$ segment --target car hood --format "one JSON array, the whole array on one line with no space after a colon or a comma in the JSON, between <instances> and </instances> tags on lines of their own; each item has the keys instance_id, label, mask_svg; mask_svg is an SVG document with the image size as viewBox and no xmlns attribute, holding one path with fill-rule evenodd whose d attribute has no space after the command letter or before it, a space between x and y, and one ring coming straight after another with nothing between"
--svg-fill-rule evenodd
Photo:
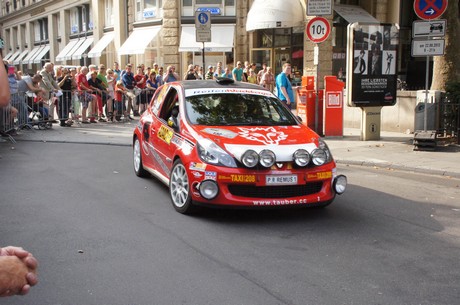
<instances>
[{"instance_id":1,"label":"car hood","mask_svg":"<svg viewBox=\"0 0 460 305\"><path fill-rule=\"evenodd\" d=\"M243 153L250 149L254 150L258 153L265 149L269 149L275 153L277 161L292 161L292 154L299 149L304 149L311 153L317 146L319 136L306 126L300 125L294 126L220 126L216 127L202 126L195 128L196 131L201 137L210 139L220 146L225 149L239 160Z\"/></svg>"}]
</instances>

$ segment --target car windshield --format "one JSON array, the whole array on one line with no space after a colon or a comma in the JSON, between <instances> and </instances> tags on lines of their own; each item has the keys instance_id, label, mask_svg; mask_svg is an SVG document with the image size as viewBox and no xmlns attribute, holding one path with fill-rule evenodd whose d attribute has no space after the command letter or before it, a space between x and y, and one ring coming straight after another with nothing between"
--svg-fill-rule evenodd
<instances>
[{"instance_id":1,"label":"car windshield","mask_svg":"<svg viewBox=\"0 0 460 305\"><path fill-rule=\"evenodd\" d=\"M232 126L244 125L281 126L294 125L298 124L291 112L278 100L274 97L254 94L234 94L228 93L226 94L220 93L218 94L207 94L190 96L186 98L186 108L187 116L191 124L213 126L234 125Z\"/></svg>"}]
</instances>

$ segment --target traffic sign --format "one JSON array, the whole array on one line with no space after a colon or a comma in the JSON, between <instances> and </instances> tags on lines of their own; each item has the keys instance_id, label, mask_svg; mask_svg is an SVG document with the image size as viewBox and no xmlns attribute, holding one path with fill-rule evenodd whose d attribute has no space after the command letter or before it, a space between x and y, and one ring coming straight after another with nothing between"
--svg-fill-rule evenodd
<instances>
[{"instance_id":1,"label":"traffic sign","mask_svg":"<svg viewBox=\"0 0 460 305\"><path fill-rule=\"evenodd\" d=\"M196 29L196 42L210 42L212 41L211 36L211 29Z\"/></svg>"},{"instance_id":2,"label":"traffic sign","mask_svg":"<svg viewBox=\"0 0 460 305\"><path fill-rule=\"evenodd\" d=\"M307 16L315 16L328 15L332 15L332 0L310 0L308 1L307 2Z\"/></svg>"},{"instance_id":3,"label":"traffic sign","mask_svg":"<svg viewBox=\"0 0 460 305\"><path fill-rule=\"evenodd\" d=\"M424 37L422 38L433 37L444 37L446 32L447 20L443 19L436 20L426 21L418 20L413 22L412 33L412 38L417 38Z\"/></svg>"},{"instance_id":4,"label":"traffic sign","mask_svg":"<svg viewBox=\"0 0 460 305\"><path fill-rule=\"evenodd\" d=\"M320 43L326 40L328 37L330 33L331 29L330 24L328 20L322 17L315 17L308 22L307 27L306 33L308 38L313 42L316 43Z\"/></svg>"},{"instance_id":5,"label":"traffic sign","mask_svg":"<svg viewBox=\"0 0 460 305\"><path fill-rule=\"evenodd\" d=\"M448 0L414 0L414 11L418 17L425 20L429 20L438 18L447 10Z\"/></svg>"},{"instance_id":6,"label":"traffic sign","mask_svg":"<svg viewBox=\"0 0 460 305\"><path fill-rule=\"evenodd\" d=\"M196 11L195 14L195 25L196 29L211 29L211 15L209 11Z\"/></svg>"},{"instance_id":7,"label":"traffic sign","mask_svg":"<svg viewBox=\"0 0 460 305\"><path fill-rule=\"evenodd\" d=\"M412 47L411 54L413 57L426 56L440 56L444 55L445 44L445 40L443 39L437 39L433 40L413 40L412 43Z\"/></svg>"}]
</instances>

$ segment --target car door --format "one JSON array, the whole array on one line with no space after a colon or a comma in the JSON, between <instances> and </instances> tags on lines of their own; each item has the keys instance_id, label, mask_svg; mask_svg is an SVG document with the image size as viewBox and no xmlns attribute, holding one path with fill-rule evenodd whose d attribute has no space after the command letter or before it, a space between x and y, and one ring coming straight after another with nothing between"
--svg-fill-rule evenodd
<instances>
[{"instance_id":1,"label":"car door","mask_svg":"<svg viewBox=\"0 0 460 305\"><path fill-rule=\"evenodd\" d=\"M154 118L150 127L150 140L154 150L154 156L153 154L156 170L163 176L169 179L171 169L175 150L175 145L171 142L174 136L175 130L168 125L168 119L171 115L172 110L178 101L179 96L176 87L170 86L166 94L157 114Z\"/></svg>"}]
</instances>

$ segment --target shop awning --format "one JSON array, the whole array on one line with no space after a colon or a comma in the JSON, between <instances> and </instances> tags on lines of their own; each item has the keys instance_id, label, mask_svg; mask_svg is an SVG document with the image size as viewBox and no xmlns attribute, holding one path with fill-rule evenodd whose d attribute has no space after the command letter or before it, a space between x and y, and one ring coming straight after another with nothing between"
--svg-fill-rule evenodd
<instances>
[{"instance_id":1,"label":"shop awning","mask_svg":"<svg viewBox=\"0 0 460 305\"><path fill-rule=\"evenodd\" d=\"M22 51L18 50L9 58L8 62L9 61L10 63L14 62L15 59L20 55Z\"/></svg>"},{"instance_id":2,"label":"shop awning","mask_svg":"<svg viewBox=\"0 0 460 305\"><path fill-rule=\"evenodd\" d=\"M72 59L74 60L78 60L82 58L83 53L90 47L94 40L94 38L92 37L88 37L72 55Z\"/></svg>"},{"instance_id":3,"label":"shop awning","mask_svg":"<svg viewBox=\"0 0 460 305\"><path fill-rule=\"evenodd\" d=\"M13 61L13 64L16 65L20 64L22 60L26 57L29 51L27 50L23 50L25 51L22 51L18 57Z\"/></svg>"},{"instance_id":4,"label":"shop awning","mask_svg":"<svg viewBox=\"0 0 460 305\"><path fill-rule=\"evenodd\" d=\"M351 24L356 22L367 23L381 23L365 10L362 8L358 6L352 5L343 5L335 4L334 7L334 11L347 21L347 22Z\"/></svg>"},{"instance_id":5,"label":"shop awning","mask_svg":"<svg viewBox=\"0 0 460 305\"><path fill-rule=\"evenodd\" d=\"M285 28L303 26L305 25L305 10L302 6L299 0L286 0L282 1L278 0L254 0L254 1L247 15L246 31L252 31L260 29L281 28Z\"/></svg>"},{"instance_id":6,"label":"shop awning","mask_svg":"<svg viewBox=\"0 0 460 305\"><path fill-rule=\"evenodd\" d=\"M75 40L70 40L66 46L62 49L56 57L55 61L65 61L65 57L72 49L78 42L79 40L77 39L73 39Z\"/></svg>"},{"instance_id":7,"label":"shop awning","mask_svg":"<svg viewBox=\"0 0 460 305\"><path fill-rule=\"evenodd\" d=\"M97 57L101 57L102 53L113 40L115 35L113 31L108 33L104 34L101 38L88 53L88 57L92 58Z\"/></svg>"},{"instance_id":8,"label":"shop awning","mask_svg":"<svg viewBox=\"0 0 460 305\"><path fill-rule=\"evenodd\" d=\"M118 55L141 54L145 53L145 50L149 44L158 34L161 29L161 26L152 26L154 27L135 28L128 38L123 44L118 51Z\"/></svg>"},{"instance_id":9,"label":"shop awning","mask_svg":"<svg viewBox=\"0 0 460 305\"><path fill-rule=\"evenodd\" d=\"M33 63L33 59L37 54L43 47L41 46L37 46L39 47L36 47L29 52L27 56L23 59L22 63L25 64L31 64Z\"/></svg>"},{"instance_id":10,"label":"shop awning","mask_svg":"<svg viewBox=\"0 0 460 305\"><path fill-rule=\"evenodd\" d=\"M204 43L205 51L212 52L231 52L234 45L234 38L235 24L217 24L211 26L211 42ZM196 29L194 25L189 26L182 26L179 49L179 52L201 52L203 48L203 42L196 42Z\"/></svg>"},{"instance_id":11,"label":"shop awning","mask_svg":"<svg viewBox=\"0 0 460 305\"><path fill-rule=\"evenodd\" d=\"M49 51L50 50L50 46L48 44L41 49L33 59L33 63L37 64L41 63L42 60Z\"/></svg>"},{"instance_id":12,"label":"shop awning","mask_svg":"<svg viewBox=\"0 0 460 305\"><path fill-rule=\"evenodd\" d=\"M9 60L9 58L13 55L13 51L10 51L10 52L6 54L3 58L5 60Z\"/></svg>"},{"instance_id":13,"label":"shop awning","mask_svg":"<svg viewBox=\"0 0 460 305\"><path fill-rule=\"evenodd\" d=\"M74 46L70 49L64 57L64 60L71 60L72 58L72 56L85 41L87 39L83 38L81 40L80 38Z\"/></svg>"}]
</instances>

